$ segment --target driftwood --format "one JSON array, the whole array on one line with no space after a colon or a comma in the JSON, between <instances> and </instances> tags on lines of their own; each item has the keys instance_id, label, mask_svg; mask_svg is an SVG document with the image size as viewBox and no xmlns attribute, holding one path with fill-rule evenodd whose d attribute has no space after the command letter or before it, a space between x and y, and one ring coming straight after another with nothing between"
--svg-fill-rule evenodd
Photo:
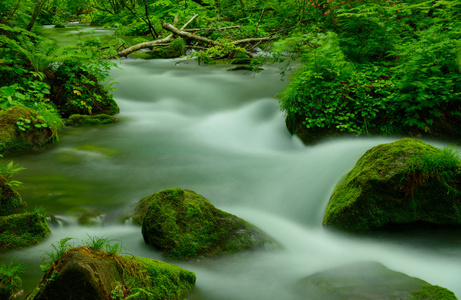
<instances>
[{"instance_id":1,"label":"driftwood","mask_svg":"<svg viewBox=\"0 0 461 300\"><path fill-rule=\"evenodd\" d=\"M138 44L125 49L115 54L112 58L125 56L125 57L135 51L146 48L150 48L163 46L168 45L174 40L174 35L179 36L185 39L198 41L212 46L218 46L220 47L225 46L220 42L202 36L192 32L204 31L219 30L227 30L237 28L241 30L240 26L231 26L219 28L191 29L185 29L198 15L196 14L186 23L179 29L172 24L164 22L162 22L162 27L166 30L172 32L168 36L164 38ZM236 45L254 43L259 43L273 39L273 35L261 38L250 38L242 39L230 42L230 44ZM245 51L249 57L253 57L249 51ZM207 48L200 47L201 51Z\"/></svg>"}]
</instances>

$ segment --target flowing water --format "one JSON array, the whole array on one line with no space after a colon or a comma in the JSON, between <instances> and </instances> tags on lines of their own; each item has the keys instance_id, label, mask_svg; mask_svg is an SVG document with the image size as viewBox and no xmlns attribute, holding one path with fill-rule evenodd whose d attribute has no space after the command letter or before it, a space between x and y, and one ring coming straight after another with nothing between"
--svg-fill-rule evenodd
<instances>
[{"instance_id":1,"label":"flowing water","mask_svg":"<svg viewBox=\"0 0 461 300\"><path fill-rule=\"evenodd\" d=\"M353 261L366 260L378 261L390 268L448 288L461 297L461 271L461 241L451 232L382 234L378 236L353 237L324 230L321 224L330 193L339 179L352 168L359 157L368 149L378 144L397 140L389 138L334 138L308 148L287 132L282 115L273 96L285 86L274 66L268 66L259 74L226 71L226 66L200 67L191 61L179 63L175 60L121 60L119 69L113 69L111 75L118 83L115 97L121 109L121 122L114 125L89 128L66 128L61 132L59 144L37 153L23 153L8 157L26 168L18 177L25 185L20 192L31 208L41 206L63 221L61 225L52 227L52 236L40 245L26 249L1 253L0 260L5 263L12 259L30 265L23 279L26 294L35 287L42 275L39 267L41 260L51 249L51 244L65 237L73 237L76 244L92 235L121 241L129 254L165 260L160 254L143 242L140 227L121 222L141 198L166 188L180 187L193 190L207 198L217 207L241 217L259 227L282 246L276 249L246 253L213 260L177 264L196 273L197 279L196 287L188 299L203 300L300 299L294 287L298 280L308 275ZM89 225L81 225L76 220L87 215L94 216ZM442 146L445 141L430 141L433 145Z\"/></svg>"}]
</instances>

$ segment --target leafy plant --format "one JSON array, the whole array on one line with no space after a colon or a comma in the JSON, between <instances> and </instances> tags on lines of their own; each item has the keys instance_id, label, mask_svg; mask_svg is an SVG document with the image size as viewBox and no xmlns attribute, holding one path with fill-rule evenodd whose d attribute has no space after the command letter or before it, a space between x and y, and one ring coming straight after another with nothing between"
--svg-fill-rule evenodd
<instances>
[{"instance_id":1,"label":"leafy plant","mask_svg":"<svg viewBox=\"0 0 461 300\"><path fill-rule=\"evenodd\" d=\"M74 238L66 237L55 243L51 243L52 251L48 252L45 252L49 259L48 261L44 260L44 264L40 266L42 271L45 273L48 271L54 261L62 258L66 251L73 247L73 245L68 242Z\"/></svg>"},{"instance_id":2,"label":"leafy plant","mask_svg":"<svg viewBox=\"0 0 461 300\"><path fill-rule=\"evenodd\" d=\"M21 171L25 169L26 168L21 167L20 168L18 164L16 164L15 165L13 161L9 161L11 162L4 164L0 163L0 175L2 175L6 180L8 185L11 186L21 186L22 182L14 180L13 179L14 176Z\"/></svg>"}]
</instances>

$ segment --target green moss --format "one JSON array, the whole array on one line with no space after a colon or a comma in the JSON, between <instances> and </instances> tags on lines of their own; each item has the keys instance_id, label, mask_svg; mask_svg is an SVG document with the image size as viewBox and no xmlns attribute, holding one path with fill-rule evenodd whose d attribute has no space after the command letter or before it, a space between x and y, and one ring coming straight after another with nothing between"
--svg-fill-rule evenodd
<instances>
[{"instance_id":1,"label":"green moss","mask_svg":"<svg viewBox=\"0 0 461 300\"><path fill-rule=\"evenodd\" d=\"M62 256L51 263L38 287L27 299L69 299L74 295L76 290L81 291L80 298L85 299L145 299L164 300L183 299L190 291L195 283L196 278L194 273L176 266L148 258L126 256L101 250L93 249L87 246L68 249Z\"/></svg>"},{"instance_id":2,"label":"green moss","mask_svg":"<svg viewBox=\"0 0 461 300\"><path fill-rule=\"evenodd\" d=\"M142 223L142 231L145 242L164 252L166 256L176 259L189 259L199 256L210 256L228 254L263 246L267 240L263 234L247 222L235 216L215 208L208 200L192 191L175 188L161 191L141 201L141 205L148 208ZM148 206L146 202L151 202Z\"/></svg>"},{"instance_id":3,"label":"green moss","mask_svg":"<svg viewBox=\"0 0 461 300\"><path fill-rule=\"evenodd\" d=\"M21 208L26 206L26 203L22 199L19 193L18 193L9 185L7 180L0 174L0 215L7 215L13 213L16 209Z\"/></svg>"},{"instance_id":4,"label":"green moss","mask_svg":"<svg viewBox=\"0 0 461 300\"><path fill-rule=\"evenodd\" d=\"M102 125L111 124L119 122L119 119L115 117L107 115L108 114L88 115L74 114L70 116L66 122L67 127L68 126L80 127L91 126Z\"/></svg>"},{"instance_id":5,"label":"green moss","mask_svg":"<svg viewBox=\"0 0 461 300\"><path fill-rule=\"evenodd\" d=\"M420 221L438 224L460 224L461 220L459 176L459 161L449 158L450 155L437 148L415 139L406 138L392 143L379 145L367 151L359 160L352 170L338 183L333 192L323 220L324 225L337 227L350 232L366 231L394 223L409 223ZM428 162L432 160L437 161L438 165L435 170ZM425 159L427 163L419 163Z\"/></svg>"},{"instance_id":6,"label":"green moss","mask_svg":"<svg viewBox=\"0 0 461 300\"><path fill-rule=\"evenodd\" d=\"M441 299L446 300L456 300L457 298L453 292L445 288L435 285L425 285L419 290L412 293L412 299L415 300L437 300Z\"/></svg>"},{"instance_id":7,"label":"green moss","mask_svg":"<svg viewBox=\"0 0 461 300\"><path fill-rule=\"evenodd\" d=\"M37 244L43 240L51 233L47 223L45 216L39 212L26 212L28 213L17 214L0 217L0 249L15 249L29 246Z\"/></svg>"},{"instance_id":8,"label":"green moss","mask_svg":"<svg viewBox=\"0 0 461 300\"><path fill-rule=\"evenodd\" d=\"M139 51L132 53L133 56L140 59L160 59L175 58L183 56L186 54L186 50L185 43L183 39L174 39L169 46L156 48L150 51L146 52L139 52Z\"/></svg>"},{"instance_id":9,"label":"green moss","mask_svg":"<svg viewBox=\"0 0 461 300\"><path fill-rule=\"evenodd\" d=\"M47 127L37 127L31 124L29 128L25 128L25 130L21 130L17 124L21 117L23 119L33 120L38 118L37 114L28 108L16 106L5 110L0 110L0 153L3 153L13 151L33 149L43 147L48 144L53 143L57 141L57 132Z\"/></svg>"},{"instance_id":10,"label":"green moss","mask_svg":"<svg viewBox=\"0 0 461 300\"><path fill-rule=\"evenodd\" d=\"M15 294L18 294L21 290L22 286L22 282L19 276L23 274L25 269L24 265L20 264L15 264L12 262L9 264L0 264L0 299L13 299Z\"/></svg>"}]
</instances>

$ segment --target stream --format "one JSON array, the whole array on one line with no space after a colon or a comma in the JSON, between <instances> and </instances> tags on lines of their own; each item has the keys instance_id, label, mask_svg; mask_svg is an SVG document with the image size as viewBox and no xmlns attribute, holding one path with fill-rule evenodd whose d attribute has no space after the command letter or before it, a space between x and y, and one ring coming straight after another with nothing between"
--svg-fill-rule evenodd
<instances>
[{"instance_id":1,"label":"stream","mask_svg":"<svg viewBox=\"0 0 461 300\"><path fill-rule=\"evenodd\" d=\"M353 261L368 260L380 262L389 268L450 289L461 298L461 241L457 232L405 232L353 237L324 230L321 224L329 197L337 181L352 168L359 157L372 146L397 140L393 138L371 137L328 139L314 146L304 146L299 139L290 135L285 127L284 118L274 97L288 82L280 80L277 66L267 65L261 73L227 72L227 65L199 66L192 60L144 60L122 59L110 74L116 84L115 98L120 107L120 123L108 126L62 129L59 144L42 151L16 154L7 156L27 169L16 176L25 185L19 191L31 210L39 205L61 220L61 225L51 227L52 235L44 242L34 247L0 253L0 262L23 262L29 266L23 278L25 294L33 290L42 276L39 266L54 242L66 237L72 237L75 244L80 244L91 236L106 237L122 244L126 253L168 261L142 240L141 228L123 221L140 199L164 189L178 187L190 189L204 196L218 208L236 215L257 226L278 242L282 247L196 262L172 262L196 273L197 283L188 300L301 300L294 287L296 282L305 276ZM426 140L440 148L447 143L440 140ZM86 225L79 224L78 218L92 216Z\"/></svg>"}]
</instances>

